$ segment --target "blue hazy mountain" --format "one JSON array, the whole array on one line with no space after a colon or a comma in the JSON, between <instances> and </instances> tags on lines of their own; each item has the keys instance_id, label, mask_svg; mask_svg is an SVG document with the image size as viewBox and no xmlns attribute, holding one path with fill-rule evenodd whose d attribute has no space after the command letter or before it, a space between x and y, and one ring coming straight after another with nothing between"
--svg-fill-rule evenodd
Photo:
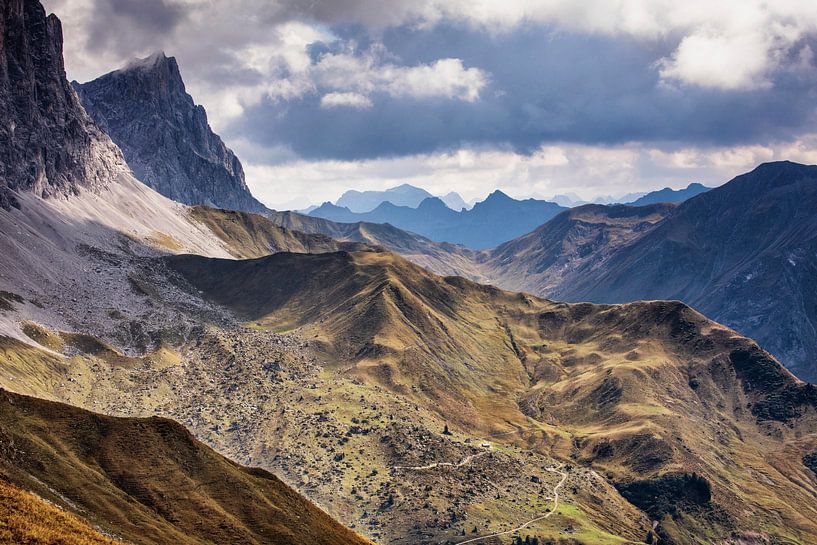
<instances>
[{"instance_id":1,"label":"blue hazy mountain","mask_svg":"<svg viewBox=\"0 0 817 545\"><path fill-rule=\"evenodd\" d=\"M434 196L425 190L406 183L398 186L381 191L364 191L350 190L345 192L336 202L337 207L348 208L351 212L360 213L370 212L386 201L395 205L416 208L423 200Z\"/></svg>"},{"instance_id":2,"label":"blue hazy mountain","mask_svg":"<svg viewBox=\"0 0 817 545\"><path fill-rule=\"evenodd\" d=\"M685 189L674 190L668 187L660 190L651 192L643 196L628 203L634 206L641 206L660 203L681 203L695 196L708 191L712 189L699 183L691 183Z\"/></svg>"},{"instance_id":3,"label":"blue hazy mountain","mask_svg":"<svg viewBox=\"0 0 817 545\"><path fill-rule=\"evenodd\" d=\"M399 228L417 233L439 242L458 243L474 249L490 248L529 232L566 209L552 202L534 199L516 200L498 190L492 193L483 201L475 204L471 210L454 211L446 205L441 198L434 197L426 198L415 208L384 202L368 213L356 213L347 207L326 203L311 212L310 216L319 217L337 222L352 223L358 222L387 223Z\"/></svg>"}]
</instances>

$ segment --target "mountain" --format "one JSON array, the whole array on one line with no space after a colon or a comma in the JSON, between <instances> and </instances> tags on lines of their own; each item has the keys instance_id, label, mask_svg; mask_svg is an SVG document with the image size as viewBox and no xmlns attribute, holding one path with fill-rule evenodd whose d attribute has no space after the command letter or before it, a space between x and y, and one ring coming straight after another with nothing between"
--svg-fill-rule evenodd
<instances>
[{"instance_id":1,"label":"mountain","mask_svg":"<svg viewBox=\"0 0 817 545\"><path fill-rule=\"evenodd\" d=\"M378 251L375 245L352 241L347 242L334 239L322 234L309 234L298 231L292 231L275 223L266 216L243 212L210 208L202 205L191 208L191 218L205 226L222 241L230 254L239 259L260 257L280 252L319 253L341 251Z\"/></svg>"},{"instance_id":2,"label":"mountain","mask_svg":"<svg viewBox=\"0 0 817 545\"><path fill-rule=\"evenodd\" d=\"M651 192L627 203L636 206L640 206L659 203L680 203L690 198L710 190L711 188L704 186L699 183L691 183L685 189L674 190L668 187L660 190Z\"/></svg>"},{"instance_id":3,"label":"mountain","mask_svg":"<svg viewBox=\"0 0 817 545\"><path fill-rule=\"evenodd\" d=\"M186 91L176 60L160 52L132 62L125 67L84 84L75 84L86 110L122 150L129 165L140 180L163 195L183 204L200 204L244 211L263 212L267 208L252 196L245 182L243 169L239 160L210 129L204 108L197 105Z\"/></svg>"},{"instance_id":4,"label":"mountain","mask_svg":"<svg viewBox=\"0 0 817 545\"><path fill-rule=\"evenodd\" d=\"M471 209L461 213L463 217L463 224L449 227L440 234L444 239L478 249L493 247L501 243L527 232L561 212L564 208L550 202L533 199L516 200L497 189L483 201L475 204Z\"/></svg>"},{"instance_id":5,"label":"mountain","mask_svg":"<svg viewBox=\"0 0 817 545\"><path fill-rule=\"evenodd\" d=\"M485 273L490 279L505 288L530 292L557 299L562 295L562 290L580 281L587 275L600 268L623 247L647 233L674 211L674 204L661 204L638 207L623 205L606 205L589 204L569 209L530 233L501 245L480 256Z\"/></svg>"},{"instance_id":6,"label":"mountain","mask_svg":"<svg viewBox=\"0 0 817 545\"><path fill-rule=\"evenodd\" d=\"M207 544L216 543L362 545L371 543L341 526L270 473L259 469L238 466L198 441L181 425L166 419L118 419L88 412L69 406L14 394L0 389L0 433L4 445L0 453L0 473L2 480L21 490L27 490L82 518L78 521L66 513L55 513L42 506L36 508L38 519L42 514L58 524L47 531L77 535L65 521L75 524L84 519L104 533L132 543L149 544Z\"/></svg>"},{"instance_id":7,"label":"mountain","mask_svg":"<svg viewBox=\"0 0 817 545\"><path fill-rule=\"evenodd\" d=\"M123 164L110 178L81 184L64 198L44 198L34 190L15 190L16 206L0 211L0 535L15 544L43 526L40 542L103 542L110 537L136 543L356 543L356 531L385 545L490 542L525 533L541 542L601 545L647 543L811 544L817 541L817 388L799 380L753 341L676 300L620 304L560 303L431 272L383 248L398 248L418 262L482 272L491 264L491 254L433 241L385 224L339 223L293 213L251 213L177 204L136 180ZM553 253L529 251L546 272L564 237L588 273L576 276L579 289L641 244L672 223L675 227L632 258L645 260L624 281L649 281L663 241L692 244L691 254L734 270L753 255L743 249L785 247L814 236L808 167L779 165L745 180L747 191L719 188L675 206L595 207L562 212L562 234L538 233ZM518 205L497 193L481 214L510 222ZM684 263L672 262L659 272L685 278ZM814 247L806 245L806 257L782 253L796 265L807 264ZM752 285L752 296L787 291ZM710 246L732 248L740 255L710 250ZM27 77L47 81L53 75L34 73ZM48 124L60 116L45 108Z\"/></svg>"},{"instance_id":8,"label":"mountain","mask_svg":"<svg viewBox=\"0 0 817 545\"><path fill-rule=\"evenodd\" d=\"M408 184L404 184L382 191L364 191L348 190L335 203L338 207L347 208L354 213L365 213L373 210L386 201L398 206L403 206L415 208L425 199L433 196L425 190Z\"/></svg>"},{"instance_id":9,"label":"mountain","mask_svg":"<svg viewBox=\"0 0 817 545\"><path fill-rule=\"evenodd\" d=\"M625 204L644 197L648 193L642 192L630 192L616 198L614 197L609 197L610 201L602 203L597 200L594 202L597 204Z\"/></svg>"},{"instance_id":10,"label":"mountain","mask_svg":"<svg viewBox=\"0 0 817 545\"><path fill-rule=\"evenodd\" d=\"M641 211L617 207L578 209L578 215L563 214L529 235L496 248L486 260L494 282L561 300L609 303L648 299L675 299L685 301L708 316L758 340L762 346L780 358L795 374L806 380L817 381L817 309L814 280L817 263L817 167L787 162L767 163L723 185L685 201L676 207L653 205Z\"/></svg>"},{"instance_id":11,"label":"mountain","mask_svg":"<svg viewBox=\"0 0 817 545\"><path fill-rule=\"evenodd\" d=\"M36 495L0 480L0 542L11 544L25 543L29 545L47 545L53 543L62 543L73 545L116 545L122 543L103 535L98 529L94 528L86 521L58 507Z\"/></svg>"},{"instance_id":12,"label":"mountain","mask_svg":"<svg viewBox=\"0 0 817 545\"><path fill-rule=\"evenodd\" d=\"M612 205L617 204L628 203L646 195L646 193L638 192L625 194L619 197L614 197L610 195L600 196L595 197L590 201L584 200L579 196L574 193L560 194L555 195L549 200L558 204L563 207L572 208L588 204Z\"/></svg>"},{"instance_id":13,"label":"mountain","mask_svg":"<svg viewBox=\"0 0 817 545\"><path fill-rule=\"evenodd\" d=\"M570 193L566 194L557 194L547 200L558 204L563 207L570 208L586 204L590 204L579 196L574 193Z\"/></svg>"},{"instance_id":14,"label":"mountain","mask_svg":"<svg viewBox=\"0 0 817 545\"><path fill-rule=\"evenodd\" d=\"M310 212L310 216L319 217L337 222L364 222L389 224L401 229L419 234L436 241L460 244L473 249L489 248L527 232L559 213L563 208L551 202L532 199L516 200L497 190L468 210L453 211L441 199L434 197L423 200L417 208L398 206L388 202L383 203L373 210L364 214L355 213L349 209L327 203Z\"/></svg>"},{"instance_id":15,"label":"mountain","mask_svg":"<svg viewBox=\"0 0 817 545\"><path fill-rule=\"evenodd\" d=\"M388 224L360 222L350 223L337 222L318 217L290 212L269 212L265 215L274 223L292 232L324 235L339 241L362 243L379 247L398 254L427 269L441 275L456 275L479 281L485 279L481 267L477 262L474 252L462 246L443 242L436 242L422 236L400 229Z\"/></svg>"},{"instance_id":16,"label":"mountain","mask_svg":"<svg viewBox=\"0 0 817 545\"><path fill-rule=\"evenodd\" d=\"M215 260L192 256L170 257L166 262L206 298L233 311L255 329L297 331L315 343L332 369L343 369L363 385L375 385L440 414L457 432L472 437L520 434L516 442L535 452L549 452L607 472L623 496L660 522L658 532L666 542L691 543L743 535L761 526L770 535L806 542L817 528L795 510L785 510L783 530L773 529L780 506L807 499L817 488L817 476L809 474L801 459L817 445L812 425L817 424L817 388L797 381L779 363L752 343L678 302L645 302L614 306L555 303L474 284L463 279L436 277L400 258L380 253L279 254L250 261ZM776 487L763 486L764 493L780 494L775 501L758 498L749 467L769 477ZM568 481L577 489L563 501L586 508L583 478ZM368 417L366 433L389 446L378 419ZM605 528L622 537L641 531L618 519ZM431 455L393 464L420 467L438 458ZM802 479L807 490L784 484L787 475ZM333 394L320 387L314 395L326 404ZM408 503L409 490L399 485L393 494ZM554 538L554 528L544 523L536 532ZM779 463L762 462L774 451L782 456ZM411 472L392 472L398 480ZM370 389L359 394L368 400Z\"/></svg>"},{"instance_id":17,"label":"mountain","mask_svg":"<svg viewBox=\"0 0 817 545\"><path fill-rule=\"evenodd\" d=\"M399 206L387 201L380 204L373 210L364 214L355 213L347 208L325 203L310 213L311 216L323 218L338 222L351 223L362 221L370 223L390 224L407 231L420 233L420 231L430 232L443 229L448 225L455 223L461 218L460 213L448 208L442 200L436 197L432 197L422 201L417 207Z\"/></svg>"},{"instance_id":18,"label":"mountain","mask_svg":"<svg viewBox=\"0 0 817 545\"><path fill-rule=\"evenodd\" d=\"M82 108L76 94L66 80L62 54L62 26L54 15L47 16L40 2L9 0L1 4L3 23L0 39L0 119L4 120L0 128L0 208L20 207L16 192L25 191L44 197L75 194L84 189L96 190L105 186L117 174L126 169L121 153L105 134L94 124Z\"/></svg>"},{"instance_id":19,"label":"mountain","mask_svg":"<svg viewBox=\"0 0 817 545\"><path fill-rule=\"evenodd\" d=\"M452 191L441 197L440 198L446 205L453 210L460 211L465 208L471 208L457 192Z\"/></svg>"},{"instance_id":20,"label":"mountain","mask_svg":"<svg viewBox=\"0 0 817 545\"><path fill-rule=\"evenodd\" d=\"M0 340L1 386L123 416L163 415L184 422L199 438L235 460L273 470L336 517L384 543L406 544L461 540L462 531L482 536L531 520L530 533L556 541L568 526L576 539L591 543L640 542L655 529L669 542L696 543L718 538L749 539L756 529L782 540L809 544L817 534L812 511L807 507L817 484L802 460L816 450L814 393L753 344L681 304L656 302L611 306L554 303L450 277L439 277L385 252L339 252L316 255L281 253L252 260L214 259L194 255L156 258L135 253L139 246L90 246L74 257L81 269L93 271L78 287L60 278L63 294L53 296L35 274L4 295L3 323L21 323L19 334L3 328ZM702 496L686 492L692 486L711 490ZM16 229L3 229L4 237L16 238ZM763 474L775 487L754 477ZM37 246L37 254L56 255ZM236 230L223 229L225 240Z\"/></svg>"}]
</instances>

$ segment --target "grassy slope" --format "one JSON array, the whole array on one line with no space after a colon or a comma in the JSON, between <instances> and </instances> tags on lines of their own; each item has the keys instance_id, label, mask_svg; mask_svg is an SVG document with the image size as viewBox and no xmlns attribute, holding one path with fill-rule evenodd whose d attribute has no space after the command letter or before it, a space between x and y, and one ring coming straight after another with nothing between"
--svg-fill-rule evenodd
<instances>
[{"instance_id":1,"label":"grassy slope","mask_svg":"<svg viewBox=\"0 0 817 545\"><path fill-rule=\"evenodd\" d=\"M128 358L117 353L96 348L90 340L72 343L86 351L67 359L6 339L2 339L4 370L14 374L13 388L23 391L39 391L111 414L165 414L186 423L196 435L230 457L274 470L303 493L321 503L333 516L369 534L379 542L406 545L461 539L461 532L478 527L481 535L501 531L542 515L553 503L546 498L559 476L544 469L554 462L546 453L535 453L519 446L497 444L494 450L461 469L444 468L428 471L395 470L394 465L423 465L436 461L455 462L482 450L475 435L455 430L449 437L441 433L446 422L440 415L391 392L332 369L313 366L317 372L308 372L299 356L278 349L280 339L258 329L242 334L219 332L178 348L184 355L181 362L167 354L167 348L141 358ZM556 515L531 527L540 537L558 538L564 527L573 526L587 545L603 545L641 540L649 524L644 516L624 501L610 484L588 470L573 466ZM271 376L267 366L267 361L279 362L282 371ZM216 362L239 361L241 366L221 366ZM391 496L397 500L390 508L382 506ZM39 371L20 365L27 361ZM525 436L536 437L540 432L533 430ZM549 428L531 421L538 428Z\"/></svg>"},{"instance_id":2,"label":"grassy slope","mask_svg":"<svg viewBox=\"0 0 817 545\"><path fill-rule=\"evenodd\" d=\"M7 545L51 545L57 543L64 545L115 545L123 542L104 536L89 525L86 521L47 502L35 495L0 480L0 543Z\"/></svg>"},{"instance_id":3,"label":"grassy slope","mask_svg":"<svg viewBox=\"0 0 817 545\"><path fill-rule=\"evenodd\" d=\"M755 344L710 321L680 303L662 302L607 306L559 304L475 284L461 279L436 277L391 254L334 254L311 256L284 254L239 263L186 256L171 258L169 263L214 301L229 306L254 325L274 329L296 329L320 342L334 362L353 362L356 374L431 408L470 432L496 432L529 425L531 418L555 430L545 441L550 452L600 467L622 481L690 470L703 474L713 483L716 504L729 513L720 521L714 511L691 521L696 538L752 529L805 543L817 536L813 508L807 516L799 505L809 505L817 484L801 466L802 450L815 444L815 388L801 384Z\"/></svg>"},{"instance_id":4,"label":"grassy slope","mask_svg":"<svg viewBox=\"0 0 817 545\"><path fill-rule=\"evenodd\" d=\"M305 253L319 253L343 250L352 251L364 251L373 247L359 242L340 242L321 234L308 234L287 229L276 224L266 217L256 214L218 209L204 206L195 206L190 209L191 218L207 227L226 244L231 254L240 259L259 257L282 251Z\"/></svg>"},{"instance_id":5,"label":"grassy slope","mask_svg":"<svg viewBox=\"0 0 817 545\"><path fill-rule=\"evenodd\" d=\"M441 275L457 275L479 281L485 280L482 268L476 261L477 253L462 246L449 243L439 243L413 233L399 229L389 224L359 223L339 223L324 219L291 212L275 212L269 214L269 218L276 224L294 231L323 234L337 240L359 242L378 246L394 252L427 269Z\"/></svg>"},{"instance_id":6,"label":"grassy slope","mask_svg":"<svg viewBox=\"0 0 817 545\"><path fill-rule=\"evenodd\" d=\"M15 485L82 512L94 524L129 541L147 544L190 544L217 543L363 545L366 541L340 525L270 474L261 470L244 468L224 458L197 441L180 425L165 419L118 419L90 413L73 407L0 391L0 471Z\"/></svg>"}]
</instances>

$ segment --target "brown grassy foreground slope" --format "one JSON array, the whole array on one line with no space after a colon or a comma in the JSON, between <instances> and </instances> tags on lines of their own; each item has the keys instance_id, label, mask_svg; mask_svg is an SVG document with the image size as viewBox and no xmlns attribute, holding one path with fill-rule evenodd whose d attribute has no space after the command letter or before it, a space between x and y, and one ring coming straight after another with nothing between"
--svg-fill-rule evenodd
<instances>
[{"instance_id":1,"label":"brown grassy foreground slope","mask_svg":"<svg viewBox=\"0 0 817 545\"><path fill-rule=\"evenodd\" d=\"M116 545L122 543L103 535L82 519L61 509L33 494L0 480L0 545L51 545L57 543L64 545Z\"/></svg>"},{"instance_id":2,"label":"brown grassy foreground slope","mask_svg":"<svg viewBox=\"0 0 817 545\"><path fill-rule=\"evenodd\" d=\"M213 301L228 307L254 327L283 331L296 330L320 347L330 362L352 366L348 372L433 410L470 434L517 431L516 441L532 449L604 470L633 502L658 521L665 539L680 543L710 542L758 530L765 538L807 543L817 540L816 478L803 464L803 456L817 447L817 388L800 382L754 343L677 302L645 302L622 305L561 304L483 286L458 278L440 278L390 253L333 253L318 255L281 254L244 262L187 256L170 257L166 262Z\"/></svg>"},{"instance_id":3,"label":"brown grassy foreground slope","mask_svg":"<svg viewBox=\"0 0 817 545\"><path fill-rule=\"evenodd\" d=\"M167 419L120 419L103 416L65 405L0 391L0 473L8 481L79 513L96 526L127 541L143 544L209 544L213 543L363 545L369 542L343 527L268 472L239 466L200 443L182 426ZM20 501L3 501L12 508L35 520L47 516L55 526L72 524L79 529L83 524L52 509L30 507L30 498L20 496ZM21 515L5 512L1 516L10 520ZM91 531L89 538L75 543L94 543Z\"/></svg>"}]
</instances>

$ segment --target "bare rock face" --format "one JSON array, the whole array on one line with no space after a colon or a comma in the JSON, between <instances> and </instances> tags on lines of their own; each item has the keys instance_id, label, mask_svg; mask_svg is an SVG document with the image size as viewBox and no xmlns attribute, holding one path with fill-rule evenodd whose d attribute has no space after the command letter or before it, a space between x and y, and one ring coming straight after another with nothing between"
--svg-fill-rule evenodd
<instances>
[{"instance_id":1,"label":"bare rock face","mask_svg":"<svg viewBox=\"0 0 817 545\"><path fill-rule=\"evenodd\" d=\"M121 153L107 136L96 126L83 109L76 94L66 79L63 59L61 22L54 14L47 16L40 2L32 0L3 0L0 4L0 136L0 206L6 209L19 205L15 196L16 191L32 191L42 197L76 194L83 188L95 190L102 187L126 166Z\"/></svg>"},{"instance_id":2,"label":"bare rock face","mask_svg":"<svg viewBox=\"0 0 817 545\"><path fill-rule=\"evenodd\" d=\"M210 128L204 108L196 104L186 90L176 60L160 52L144 59L133 61L123 69L112 72L85 84L74 84L87 111L121 148L129 165L140 180L166 197L191 206L201 204L222 208L261 213L267 209L252 196L245 182L243 169L237 157Z\"/></svg>"}]
</instances>

